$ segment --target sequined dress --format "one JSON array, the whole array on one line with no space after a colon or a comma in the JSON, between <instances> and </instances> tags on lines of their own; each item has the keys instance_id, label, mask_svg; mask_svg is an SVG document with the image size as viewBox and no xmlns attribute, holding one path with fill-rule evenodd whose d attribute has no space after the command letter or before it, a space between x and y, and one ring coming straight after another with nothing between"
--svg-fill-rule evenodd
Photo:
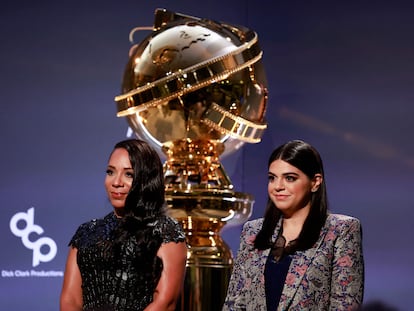
<instances>
[{"instance_id":1,"label":"sequined dress","mask_svg":"<svg viewBox=\"0 0 414 311\"><path fill-rule=\"evenodd\" d=\"M154 290L158 282L162 267L162 261L147 260L155 257L145 253L145 246L139 245L134 238L130 238L122 247L118 261L110 260L104 256L104 242L112 238L112 234L119 221L113 212L100 219L95 219L83 224L78 228L69 245L78 249L77 256L77 261L82 278L83 311L136 311L143 310L152 300ZM164 243L171 242L185 242L185 236L178 222L167 216L163 216L151 224L153 236L159 236Z\"/></svg>"}]
</instances>

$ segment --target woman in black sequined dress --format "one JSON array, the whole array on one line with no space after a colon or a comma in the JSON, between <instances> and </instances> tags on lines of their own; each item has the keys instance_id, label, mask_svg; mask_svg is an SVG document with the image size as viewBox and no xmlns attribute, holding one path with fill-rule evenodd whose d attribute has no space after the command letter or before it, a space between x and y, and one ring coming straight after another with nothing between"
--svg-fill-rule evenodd
<instances>
[{"instance_id":1,"label":"woman in black sequined dress","mask_svg":"<svg viewBox=\"0 0 414 311\"><path fill-rule=\"evenodd\" d=\"M95 219L81 225L69 243L70 246L60 300L60 311L105 311L174 310L181 291L185 275L186 255L187 250L183 231L178 222L165 214L164 205L164 181L162 164L157 154L146 142L134 138L117 143L110 156L105 181L105 187L114 211L100 219Z\"/></svg>"}]
</instances>

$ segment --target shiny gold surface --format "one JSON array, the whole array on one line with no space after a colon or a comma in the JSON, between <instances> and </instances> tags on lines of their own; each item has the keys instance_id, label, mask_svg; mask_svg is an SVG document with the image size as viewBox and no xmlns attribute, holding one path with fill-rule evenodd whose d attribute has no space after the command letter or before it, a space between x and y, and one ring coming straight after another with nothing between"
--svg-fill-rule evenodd
<instances>
[{"instance_id":1,"label":"shiny gold surface","mask_svg":"<svg viewBox=\"0 0 414 311\"><path fill-rule=\"evenodd\" d=\"M244 142L253 143L259 142L267 125L264 118L267 104L267 83L265 73L261 62L263 54L260 48L257 34L249 29L183 15L157 9L154 30L143 40L134 46L125 70L122 85L122 94L115 97L117 105L117 115L126 117L132 129L142 138L154 142L159 151L165 143L174 143L178 140L187 139L196 140L201 139L219 141L225 145L223 156L227 155L241 147Z\"/></svg>"},{"instance_id":2,"label":"shiny gold surface","mask_svg":"<svg viewBox=\"0 0 414 311\"><path fill-rule=\"evenodd\" d=\"M178 305L176 310L185 311L219 311L222 309L222 305L224 301L229 278L231 274L231 266L209 267L191 265L187 267L186 274L187 275L184 286L184 292Z\"/></svg>"},{"instance_id":3,"label":"shiny gold surface","mask_svg":"<svg viewBox=\"0 0 414 311\"><path fill-rule=\"evenodd\" d=\"M210 107L206 112L203 122L209 125L213 128L217 130L228 134L234 137L247 142L251 143L255 143L260 142L263 132L267 126L266 124L255 123L233 114L224 109L220 106L213 103Z\"/></svg>"},{"instance_id":4,"label":"shiny gold surface","mask_svg":"<svg viewBox=\"0 0 414 311\"><path fill-rule=\"evenodd\" d=\"M187 271L185 285L185 293L182 297L182 303L179 310L201 311L220 310L224 300L233 263L232 253L229 247L222 238L220 234L221 229L227 224L241 224L250 217L254 200L250 195L234 191L230 179L225 172L219 160L219 156L223 150L224 144L212 141L200 140L194 141L187 139L164 145L163 150L168 157L164 165L166 188L166 200L169 214L180 222L186 234L188 246L187 263Z\"/></svg>"},{"instance_id":5,"label":"shiny gold surface","mask_svg":"<svg viewBox=\"0 0 414 311\"><path fill-rule=\"evenodd\" d=\"M231 75L248 67L261 59L262 53L257 45L257 37L255 36L252 41L247 43L226 55L220 56L189 67L181 69L155 81L145 84L114 98L118 103L118 116L124 116L129 115L159 104L161 102L171 100L215 83L224 80ZM155 63L159 63L161 67L167 62L171 62L176 53L169 54L163 51L162 61L159 60L161 56L157 56ZM140 63L140 57L136 57L135 63Z\"/></svg>"},{"instance_id":6,"label":"shiny gold surface","mask_svg":"<svg viewBox=\"0 0 414 311\"><path fill-rule=\"evenodd\" d=\"M232 252L219 233L225 225L243 224L251 215L254 199L248 194L236 192L219 159L239 149L245 143L259 143L267 125L264 119L268 97L266 76L261 62L263 54L260 48L257 34L245 27L232 25L158 9L155 13L155 19L152 31L145 39L132 47L124 74L121 94L115 97L118 116L126 117L131 128L138 137L147 141L167 158L164 163L167 211L182 224L188 242L187 271L184 292L177 310L202 311L219 311L224 300L233 263ZM136 31L149 28L139 26Z\"/></svg>"}]
</instances>

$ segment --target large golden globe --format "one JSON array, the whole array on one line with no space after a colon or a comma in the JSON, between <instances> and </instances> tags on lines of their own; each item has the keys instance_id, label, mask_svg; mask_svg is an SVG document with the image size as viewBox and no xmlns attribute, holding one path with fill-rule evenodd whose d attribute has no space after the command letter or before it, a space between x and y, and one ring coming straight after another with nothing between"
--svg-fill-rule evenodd
<instances>
[{"instance_id":1,"label":"large golden globe","mask_svg":"<svg viewBox=\"0 0 414 311\"><path fill-rule=\"evenodd\" d=\"M266 125L264 120L267 98L267 83L261 60L262 54L256 33L243 27L193 17L171 12L163 9L157 9L153 31L131 50L130 57L125 70L122 86L122 94L116 97L118 116L126 116L131 127L139 136L152 142L157 148L182 140L205 140L223 143L225 148L220 156L224 156L240 148L245 142L254 143L259 142Z\"/></svg>"}]
</instances>

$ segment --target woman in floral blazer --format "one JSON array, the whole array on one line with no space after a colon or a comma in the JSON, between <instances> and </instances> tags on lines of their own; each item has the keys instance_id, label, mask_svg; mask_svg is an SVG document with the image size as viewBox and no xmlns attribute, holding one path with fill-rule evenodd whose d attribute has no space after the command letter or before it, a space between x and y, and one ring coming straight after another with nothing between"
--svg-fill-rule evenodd
<instances>
[{"instance_id":1,"label":"woman in floral blazer","mask_svg":"<svg viewBox=\"0 0 414 311\"><path fill-rule=\"evenodd\" d=\"M273 152L269 160L269 178L268 189L269 199L264 218L246 222L242 231L239 250L236 257L224 305L222 311L250 311L313 310L317 311L330 310L355 310L362 304L364 285L364 266L362 250L362 234L360 221L354 217L328 213L327 200L322 161L317 151L307 143L295 140L282 145Z\"/></svg>"}]
</instances>

